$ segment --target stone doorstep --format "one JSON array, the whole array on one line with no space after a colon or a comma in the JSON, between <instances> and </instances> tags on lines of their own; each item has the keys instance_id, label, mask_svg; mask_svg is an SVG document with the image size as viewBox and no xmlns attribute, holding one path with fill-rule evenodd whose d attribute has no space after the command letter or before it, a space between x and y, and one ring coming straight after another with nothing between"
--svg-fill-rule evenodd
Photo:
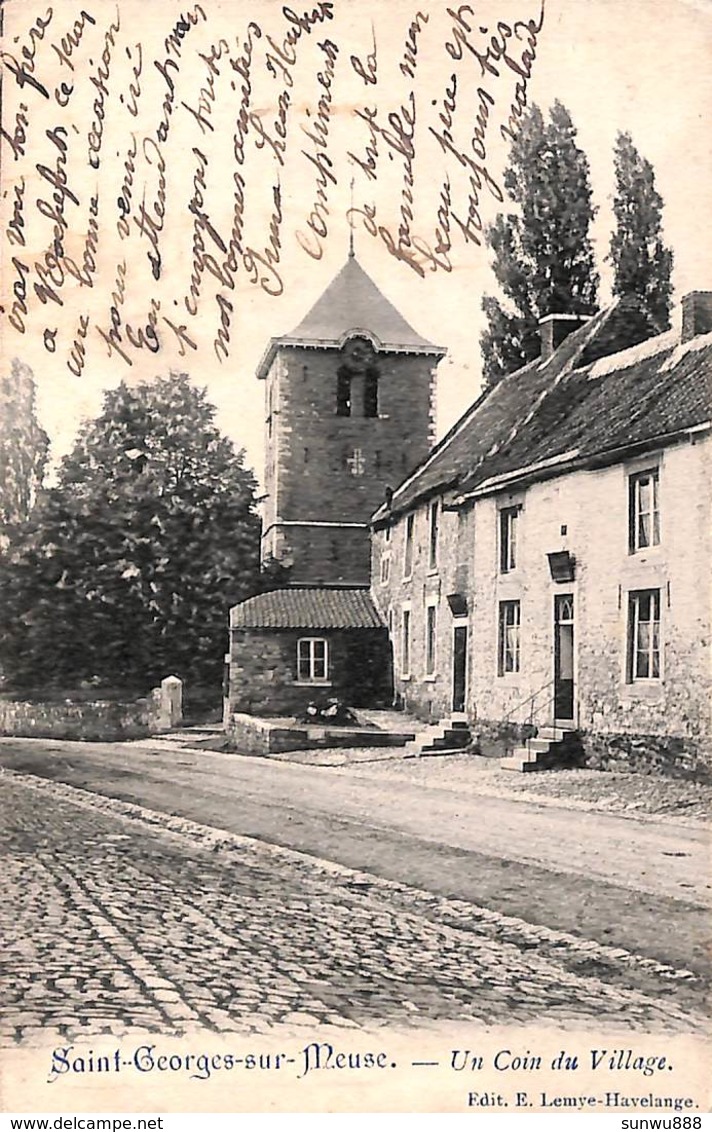
<instances>
[{"instance_id":1,"label":"stone doorstep","mask_svg":"<svg viewBox=\"0 0 712 1132\"><path fill-rule=\"evenodd\" d=\"M436 723L429 725L422 730L413 741L408 743L406 748L408 757L421 757L429 755L440 755L458 753L463 753L469 746L471 742L471 732L463 713L458 713L452 718L448 716Z\"/></svg>"},{"instance_id":2,"label":"stone doorstep","mask_svg":"<svg viewBox=\"0 0 712 1132\"><path fill-rule=\"evenodd\" d=\"M545 769L542 765L537 763L535 759L530 759L513 756L509 756L499 759L499 768L506 770L510 770L527 773L528 772L541 771Z\"/></svg>"},{"instance_id":3,"label":"stone doorstep","mask_svg":"<svg viewBox=\"0 0 712 1132\"><path fill-rule=\"evenodd\" d=\"M551 726L545 726L543 727L538 727L536 737L538 739L560 742L566 737L567 732L562 728Z\"/></svg>"}]
</instances>

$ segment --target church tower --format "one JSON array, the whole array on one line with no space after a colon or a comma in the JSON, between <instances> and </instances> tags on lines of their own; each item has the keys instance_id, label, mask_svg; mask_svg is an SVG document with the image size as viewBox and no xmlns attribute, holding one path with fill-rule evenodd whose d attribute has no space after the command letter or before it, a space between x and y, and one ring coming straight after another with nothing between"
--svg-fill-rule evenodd
<instances>
[{"instance_id":1,"label":"church tower","mask_svg":"<svg viewBox=\"0 0 712 1132\"><path fill-rule=\"evenodd\" d=\"M413 330L350 253L347 262L299 325L290 334L271 339L256 375L265 382L265 498L263 506L262 562L274 559L291 567L290 584L363 586L369 583L370 561L369 519L382 502L387 488L397 486L426 455L434 442L434 371L445 350L423 339Z\"/></svg>"}]
</instances>

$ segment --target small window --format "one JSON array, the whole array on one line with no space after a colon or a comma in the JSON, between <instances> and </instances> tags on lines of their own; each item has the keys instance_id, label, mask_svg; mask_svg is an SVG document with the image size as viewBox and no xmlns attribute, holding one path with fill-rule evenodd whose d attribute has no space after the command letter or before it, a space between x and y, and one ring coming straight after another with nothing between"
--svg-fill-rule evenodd
<instances>
[{"instance_id":1,"label":"small window","mask_svg":"<svg viewBox=\"0 0 712 1132\"><path fill-rule=\"evenodd\" d=\"M655 468L629 476L629 551L633 553L660 543L659 491L659 470Z\"/></svg>"},{"instance_id":2,"label":"small window","mask_svg":"<svg viewBox=\"0 0 712 1132\"><path fill-rule=\"evenodd\" d=\"M403 570L403 576L407 578L412 575L413 565L414 531L414 522L415 518L414 514L409 514L406 519Z\"/></svg>"},{"instance_id":3,"label":"small window","mask_svg":"<svg viewBox=\"0 0 712 1132\"><path fill-rule=\"evenodd\" d=\"M339 416L351 416L351 373L347 368L343 368L338 371L337 378L337 395L336 414Z\"/></svg>"},{"instance_id":4,"label":"small window","mask_svg":"<svg viewBox=\"0 0 712 1132\"><path fill-rule=\"evenodd\" d=\"M652 589L629 592L628 642L628 683L640 680L658 680L660 676L660 589Z\"/></svg>"},{"instance_id":5,"label":"small window","mask_svg":"<svg viewBox=\"0 0 712 1132\"><path fill-rule=\"evenodd\" d=\"M502 676L509 673L518 673L520 669L520 601L505 601L500 603L499 608L498 661L498 674Z\"/></svg>"},{"instance_id":6,"label":"small window","mask_svg":"<svg viewBox=\"0 0 712 1132\"><path fill-rule=\"evenodd\" d=\"M433 604L426 606L426 675L431 676L435 674L436 670L437 636L437 607Z\"/></svg>"},{"instance_id":7,"label":"small window","mask_svg":"<svg viewBox=\"0 0 712 1132\"><path fill-rule=\"evenodd\" d=\"M411 611L405 608L402 612L401 663L401 672L402 676L408 676L410 672L411 638Z\"/></svg>"},{"instance_id":8,"label":"small window","mask_svg":"<svg viewBox=\"0 0 712 1132\"><path fill-rule=\"evenodd\" d=\"M375 418L379 416L378 401L378 381L379 377L378 372L375 368L370 367L365 371L363 390L363 409L364 417L371 418Z\"/></svg>"},{"instance_id":9,"label":"small window","mask_svg":"<svg viewBox=\"0 0 712 1132\"><path fill-rule=\"evenodd\" d=\"M507 573L515 569L517 564L517 531L520 507L510 507L500 510L500 569L501 573Z\"/></svg>"},{"instance_id":10,"label":"small window","mask_svg":"<svg viewBox=\"0 0 712 1132\"><path fill-rule=\"evenodd\" d=\"M301 638L297 645L297 680L302 682L325 683L328 678L328 645L325 638Z\"/></svg>"},{"instance_id":11,"label":"small window","mask_svg":"<svg viewBox=\"0 0 712 1132\"><path fill-rule=\"evenodd\" d=\"M389 523L385 528L385 539L386 543L390 543L392 532L392 525L393 524Z\"/></svg>"},{"instance_id":12,"label":"small window","mask_svg":"<svg viewBox=\"0 0 712 1132\"><path fill-rule=\"evenodd\" d=\"M381 584L385 584L389 581L390 575L390 554L386 553L382 555L380 562L380 580Z\"/></svg>"},{"instance_id":13,"label":"small window","mask_svg":"<svg viewBox=\"0 0 712 1132\"><path fill-rule=\"evenodd\" d=\"M439 516L439 505L438 501L434 501L431 505L429 511L429 568L432 570L437 568L438 556Z\"/></svg>"}]
</instances>

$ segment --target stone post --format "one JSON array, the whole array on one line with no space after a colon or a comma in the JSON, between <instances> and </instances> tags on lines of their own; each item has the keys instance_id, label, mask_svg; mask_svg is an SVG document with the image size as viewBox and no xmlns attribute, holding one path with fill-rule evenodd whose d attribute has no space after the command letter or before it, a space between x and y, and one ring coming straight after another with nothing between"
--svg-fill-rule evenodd
<instances>
[{"instance_id":1,"label":"stone post","mask_svg":"<svg viewBox=\"0 0 712 1132\"><path fill-rule=\"evenodd\" d=\"M175 676L169 676L162 680L160 688L161 696L160 727L170 729L178 725L182 720L182 697L183 685L181 680Z\"/></svg>"},{"instance_id":2,"label":"stone post","mask_svg":"<svg viewBox=\"0 0 712 1132\"><path fill-rule=\"evenodd\" d=\"M228 652L224 654L223 681L223 724L227 726L230 714L230 664L231 654Z\"/></svg>"}]
</instances>

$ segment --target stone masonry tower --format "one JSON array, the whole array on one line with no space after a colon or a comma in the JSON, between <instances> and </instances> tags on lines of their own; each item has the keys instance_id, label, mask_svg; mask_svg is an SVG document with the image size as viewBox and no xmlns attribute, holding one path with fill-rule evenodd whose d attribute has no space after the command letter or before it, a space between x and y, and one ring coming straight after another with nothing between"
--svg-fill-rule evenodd
<instances>
[{"instance_id":1,"label":"stone masonry tower","mask_svg":"<svg viewBox=\"0 0 712 1132\"><path fill-rule=\"evenodd\" d=\"M260 364L257 376L265 381L266 441L265 492L262 537L262 562L273 558L291 567L290 584L359 586L368 584L370 569L369 519L383 500L387 486L396 486L426 456L434 440L434 371L445 350L421 338L382 294L351 253L345 265L300 324L290 334L272 339Z\"/></svg>"}]
</instances>

